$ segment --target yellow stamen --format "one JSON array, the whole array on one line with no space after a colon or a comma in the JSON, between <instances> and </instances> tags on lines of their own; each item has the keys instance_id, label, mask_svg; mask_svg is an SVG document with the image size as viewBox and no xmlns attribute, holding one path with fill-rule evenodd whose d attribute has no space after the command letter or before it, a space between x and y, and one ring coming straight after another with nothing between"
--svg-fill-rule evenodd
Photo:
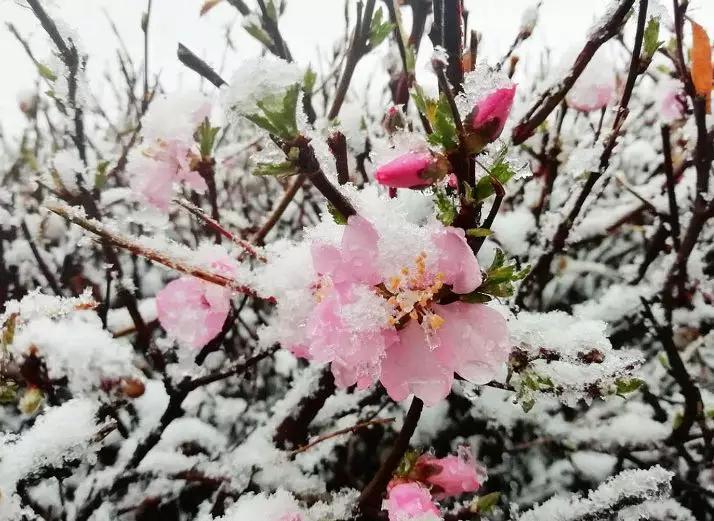
<instances>
[{"instance_id":1,"label":"yellow stamen","mask_svg":"<svg viewBox=\"0 0 714 521\"><path fill-rule=\"evenodd\" d=\"M445 319L439 315L435 314L432 314L428 317L430 329L437 330L444 324L445 320Z\"/></svg>"}]
</instances>

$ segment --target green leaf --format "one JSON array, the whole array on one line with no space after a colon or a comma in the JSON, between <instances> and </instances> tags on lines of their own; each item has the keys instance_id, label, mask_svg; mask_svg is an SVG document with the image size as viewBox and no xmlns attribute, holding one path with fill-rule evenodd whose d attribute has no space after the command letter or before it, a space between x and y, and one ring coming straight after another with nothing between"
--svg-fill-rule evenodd
<instances>
[{"instance_id":1,"label":"green leaf","mask_svg":"<svg viewBox=\"0 0 714 521\"><path fill-rule=\"evenodd\" d=\"M97 165L97 172L95 176L94 187L99 190L103 188L106 182L107 178L107 172L110 161L100 161Z\"/></svg>"},{"instance_id":2,"label":"green leaf","mask_svg":"<svg viewBox=\"0 0 714 521\"><path fill-rule=\"evenodd\" d=\"M660 26L659 19L653 17L649 19L644 32L643 47L644 60L647 61L651 60L655 53L664 42L659 40L659 32Z\"/></svg>"},{"instance_id":3,"label":"green leaf","mask_svg":"<svg viewBox=\"0 0 714 521\"><path fill-rule=\"evenodd\" d=\"M17 398L17 391L18 387L16 383L11 381L7 381L0 384L0 404L10 404L15 402Z\"/></svg>"},{"instance_id":4,"label":"green leaf","mask_svg":"<svg viewBox=\"0 0 714 521\"><path fill-rule=\"evenodd\" d=\"M644 384L643 380L636 378L622 378L615 381L616 388L616 394L624 398L626 395L636 391Z\"/></svg>"},{"instance_id":5,"label":"green leaf","mask_svg":"<svg viewBox=\"0 0 714 521\"><path fill-rule=\"evenodd\" d=\"M296 117L296 110L301 88L301 84L295 84L290 87L284 93L267 96L256 103L259 112L243 115L248 119L261 128L287 141L296 137L298 133Z\"/></svg>"},{"instance_id":6,"label":"green leaf","mask_svg":"<svg viewBox=\"0 0 714 521\"><path fill-rule=\"evenodd\" d=\"M368 45L372 49L378 46L394 29L395 25L387 21L383 21L383 12L381 6L375 13L372 19L370 26L369 42Z\"/></svg>"},{"instance_id":7,"label":"green leaf","mask_svg":"<svg viewBox=\"0 0 714 521\"><path fill-rule=\"evenodd\" d=\"M480 179L477 183L475 190L475 197L476 201L483 201L495 193L491 179L495 179L504 186L512 177L515 173L505 159L507 151L507 146L504 146L499 152L496 157L494 163L489 170L488 175Z\"/></svg>"},{"instance_id":8,"label":"green leaf","mask_svg":"<svg viewBox=\"0 0 714 521\"><path fill-rule=\"evenodd\" d=\"M465 231L468 236L475 237L487 237L493 234L493 231L487 228L472 228Z\"/></svg>"},{"instance_id":9,"label":"green leaf","mask_svg":"<svg viewBox=\"0 0 714 521\"><path fill-rule=\"evenodd\" d=\"M199 127L196 134L196 140L199 144L199 149L202 157L205 158L210 157L212 154L216 136L220 129L220 127L212 127L206 117Z\"/></svg>"},{"instance_id":10,"label":"green leaf","mask_svg":"<svg viewBox=\"0 0 714 521\"><path fill-rule=\"evenodd\" d=\"M458 135L452 112L446 97L442 95L437 103L435 112L431 121L432 127L432 132L427 138L428 142L433 145L442 147L446 151L453 150L458 148Z\"/></svg>"},{"instance_id":11,"label":"green leaf","mask_svg":"<svg viewBox=\"0 0 714 521\"><path fill-rule=\"evenodd\" d=\"M501 492L493 492L486 495L482 496L472 503L472 505L470 508L473 512L478 513L484 514L489 512L495 506L499 503L501 496Z\"/></svg>"},{"instance_id":12,"label":"green leaf","mask_svg":"<svg viewBox=\"0 0 714 521\"><path fill-rule=\"evenodd\" d=\"M243 26L246 31L257 40L265 46L268 47L272 46L273 42L268 34L260 25L253 23L247 23L243 25Z\"/></svg>"},{"instance_id":13,"label":"green leaf","mask_svg":"<svg viewBox=\"0 0 714 521\"><path fill-rule=\"evenodd\" d=\"M304 92L309 93L313 91L317 78L317 74L311 69L313 68L308 68L305 73L303 80L303 88Z\"/></svg>"},{"instance_id":14,"label":"green leaf","mask_svg":"<svg viewBox=\"0 0 714 521\"><path fill-rule=\"evenodd\" d=\"M437 211L437 218L446 226L451 225L455 219L457 214L457 209L455 204L451 197L442 189L434 186L434 201Z\"/></svg>"},{"instance_id":15,"label":"green leaf","mask_svg":"<svg viewBox=\"0 0 714 521\"><path fill-rule=\"evenodd\" d=\"M506 256L502 250L497 249L490 267L486 271L482 284L471 294L462 297L463 301L470 302L471 295L477 294L483 294L493 297L505 298L513 295L515 291L513 283L526 277L531 268L528 265L519 271L515 262L507 262ZM473 296L474 302L479 302L482 297L478 295ZM467 233L472 234L470 229Z\"/></svg>"},{"instance_id":16,"label":"green leaf","mask_svg":"<svg viewBox=\"0 0 714 521\"><path fill-rule=\"evenodd\" d=\"M14 339L16 327L17 314L12 313L3 324L0 337L1 345L3 349L7 349L12 343Z\"/></svg>"},{"instance_id":17,"label":"green leaf","mask_svg":"<svg viewBox=\"0 0 714 521\"><path fill-rule=\"evenodd\" d=\"M266 12L269 18L276 22L278 21L278 11L275 5L273 0L267 0L266 5Z\"/></svg>"},{"instance_id":18,"label":"green leaf","mask_svg":"<svg viewBox=\"0 0 714 521\"><path fill-rule=\"evenodd\" d=\"M52 70L48 67L38 62L37 67L38 71L41 76L46 79L50 81L55 81L57 77L56 76Z\"/></svg>"},{"instance_id":19,"label":"green leaf","mask_svg":"<svg viewBox=\"0 0 714 521\"><path fill-rule=\"evenodd\" d=\"M475 291L468 294L460 296L461 301L469 303L486 303L494 299L490 295L476 291Z\"/></svg>"},{"instance_id":20,"label":"green leaf","mask_svg":"<svg viewBox=\"0 0 714 521\"><path fill-rule=\"evenodd\" d=\"M335 206L328 202L327 208L332 217L336 224L342 225L346 225L348 221L347 217L344 216Z\"/></svg>"},{"instance_id":21,"label":"green leaf","mask_svg":"<svg viewBox=\"0 0 714 521\"><path fill-rule=\"evenodd\" d=\"M295 167L293 163L288 161L277 163L258 163L253 171L254 175L263 176L287 177L296 173Z\"/></svg>"},{"instance_id":22,"label":"green leaf","mask_svg":"<svg viewBox=\"0 0 714 521\"><path fill-rule=\"evenodd\" d=\"M535 404L535 399L532 395L528 395L520 402L521 404L522 410L526 413L527 413L532 409Z\"/></svg>"}]
</instances>

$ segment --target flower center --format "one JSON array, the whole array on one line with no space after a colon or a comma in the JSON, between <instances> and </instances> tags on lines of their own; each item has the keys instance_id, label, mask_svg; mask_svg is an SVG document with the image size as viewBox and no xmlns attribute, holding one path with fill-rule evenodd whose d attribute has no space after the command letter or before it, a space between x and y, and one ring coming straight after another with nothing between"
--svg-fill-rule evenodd
<instances>
[{"instance_id":1,"label":"flower center","mask_svg":"<svg viewBox=\"0 0 714 521\"><path fill-rule=\"evenodd\" d=\"M377 288L378 293L385 298L392 308L391 312L387 318L389 325L399 328L404 327L409 320L417 320L427 332L438 330L444 323L444 318L434 312L431 308L434 298L444 285L442 273L431 274L426 271L426 253L422 252L415 258L414 267L403 266L398 275L389 278L386 283L380 284Z\"/></svg>"}]
</instances>

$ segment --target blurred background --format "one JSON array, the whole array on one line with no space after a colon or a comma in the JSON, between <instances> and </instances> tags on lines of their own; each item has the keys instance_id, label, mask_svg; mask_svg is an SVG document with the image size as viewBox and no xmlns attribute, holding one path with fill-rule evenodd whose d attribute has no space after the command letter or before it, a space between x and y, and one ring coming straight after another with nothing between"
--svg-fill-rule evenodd
<instances>
[{"instance_id":1,"label":"blurred background","mask_svg":"<svg viewBox=\"0 0 714 521\"><path fill-rule=\"evenodd\" d=\"M200 77L182 66L176 58L177 43L181 42L212 65L228 80L239 61L260 53L260 46L241 26L242 18L238 11L224 0L200 17L203 0L153 0L150 22L149 67L151 76L158 74L164 89L197 88ZM80 35L83 46L89 53L87 72L92 91L100 99L111 94L101 87L105 73L117 74L116 54L119 43L111 27L112 20L137 66L143 63L143 34L140 27L141 17L147 6L147 0L46 0L46 4ZM27 6L21 0L0 0L0 48L3 58L3 73L0 82L0 123L5 134L11 136L13 127L24 121L16 100L22 91L33 88L38 77L37 70L6 25L11 22L27 41L39 61L47 60L51 51L48 39ZM517 81L533 74L544 59L556 63L570 48L580 46L592 25L610 4L610 0L543 0L538 23L532 37L520 46L517 53L521 58L516 75ZM288 0L286 11L280 21L280 28L296 60L304 65L311 64L319 73L345 32L345 1L354 19L355 0ZM493 63L504 55L518 32L523 12L535 4L537 0L466 0L470 27L482 33L479 57ZM389 50L383 43L372 55L360 62L351 88L353 95L361 96L367 84L383 86L387 79L381 59ZM688 13L714 35L714 0L691 0ZM424 73L431 52L429 38L424 38L416 74ZM671 10L670 1L650 0L651 8ZM617 54L619 46L613 43L602 51Z\"/></svg>"}]
</instances>

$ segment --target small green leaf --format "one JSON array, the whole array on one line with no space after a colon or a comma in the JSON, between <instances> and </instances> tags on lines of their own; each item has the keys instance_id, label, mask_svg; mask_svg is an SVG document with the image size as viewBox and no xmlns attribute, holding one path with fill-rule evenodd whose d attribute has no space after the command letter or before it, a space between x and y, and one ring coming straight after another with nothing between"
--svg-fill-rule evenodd
<instances>
[{"instance_id":1,"label":"small green leaf","mask_svg":"<svg viewBox=\"0 0 714 521\"><path fill-rule=\"evenodd\" d=\"M273 0L267 0L266 5L266 12L269 18L276 22L278 21L278 11L275 5Z\"/></svg>"},{"instance_id":2,"label":"small green leaf","mask_svg":"<svg viewBox=\"0 0 714 521\"><path fill-rule=\"evenodd\" d=\"M327 208L332 217L336 224L343 225L347 224L348 220L335 206L328 202Z\"/></svg>"},{"instance_id":3,"label":"small green leaf","mask_svg":"<svg viewBox=\"0 0 714 521\"><path fill-rule=\"evenodd\" d=\"M520 401L522 409L525 413L527 413L532 409L535 404L535 398L531 395L524 397L524 399Z\"/></svg>"},{"instance_id":4,"label":"small green leaf","mask_svg":"<svg viewBox=\"0 0 714 521\"><path fill-rule=\"evenodd\" d=\"M624 398L626 395L636 391L644 384L644 381L637 378L622 378L615 381L616 388L616 394Z\"/></svg>"},{"instance_id":5,"label":"small green leaf","mask_svg":"<svg viewBox=\"0 0 714 521\"><path fill-rule=\"evenodd\" d=\"M287 141L296 137L298 133L296 115L297 103L300 95L301 85L297 83L288 88L284 93L269 95L255 103L260 111L250 114L244 114L245 117L261 128Z\"/></svg>"},{"instance_id":6,"label":"small green leaf","mask_svg":"<svg viewBox=\"0 0 714 521\"><path fill-rule=\"evenodd\" d=\"M50 81L55 81L57 77L51 69L43 64L39 63L38 62L37 66L39 74L44 78Z\"/></svg>"},{"instance_id":7,"label":"small green leaf","mask_svg":"<svg viewBox=\"0 0 714 521\"><path fill-rule=\"evenodd\" d=\"M653 17L649 19L644 32L643 47L643 59L647 61L651 60L655 53L664 42L658 40L660 26L659 19Z\"/></svg>"},{"instance_id":8,"label":"small green leaf","mask_svg":"<svg viewBox=\"0 0 714 521\"><path fill-rule=\"evenodd\" d=\"M393 30L395 25L387 21L383 21L383 14L381 6L375 13L372 19L370 27L369 41L368 45L372 49L378 46Z\"/></svg>"},{"instance_id":9,"label":"small green leaf","mask_svg":"<svg viewBox=\"0 0 714 521\"><path fill-rule=\"evenodd\" d=\"M303 80L303 88L304 92L309 93L313 91L317 78L317 74L311 69L313 68L308 68L305 73Z\"/></svg>"},{"instance_id":10,"label":"small green leaf","mask_svg":"<svg viewBox=\"0 0 714 521\"><path fill-rule=\"evenodd\" d=\"M213 151L215 140L220 127L212 127L206 117L199 127L195 136L196 140L199 144L199 149L202 157L206 158L211 156Z\"/></svg>"},{"instance_id":11,"label":"small green leaf","mask_svg":"<svg viewBox=\"0 0 714 521\"><path fill-rule=\"evenodd\" d=\"M267 32L259 25L255 23L247 23L243 25L243 26L246 31L257 40L261 43L267 47L271 47L273 43Z\"/></svg>"},{"instance_id":12,"label":"small green leaf","mask_svg":"<svg viewBox=\"0 0 714 521\"><path fill-rule=\"evenodd\" d=\"M433 118L431 118L432 132L427 138L430 144L443 147L445 151L453 150L458 148L458 135L452 112L446 97L442 95L437 103Z\"/></svg>"},{"instance_id":13,"label":"small green leaf","mask_svg":"<svg viewBox=\"0 0 714 521\"><path fill-rule=\"evenodd\" d=\"M294 164L288 160L284 162L276 163L258 163L253 171L254 175L263 176L287 177L296 173Z\"/></svg>"},{"instance_id":14,"label":"small green leaf","mask_svg":"<svg viewBox=\"0 0 714 521\"><path fill-rule=\"evenodd\" d=\"M476 291L463 295L460 298L461 301L469 303L486 303L494 299L490 295Z\"/></svg>"},{"instance_id":15,"label":"small green leaf","mask_svg":"<svg viewBox=\"0 0 714 521\"><path fill-rule=\"evenodd\" d=\"M7 349L12 343L14 339L17 318L17 314L13 313L7 319L3 325L2 330L2 335L0 336L0 340L2 344L3 349Z\"/></svg>"},{"instance_id":16,"label":"small green leaf","mask_svg":"<svg viewBox=\"0 0 714 521\"><path fill-rule=\"evenodd\" d=\"M465 231L468 236L475 237L487 237L493 234L493 231L487 228L472 228Z\"/></svg>"},{"instance_id":17,"label":"small green leaf","mask_svg":"<svg viewBox=\"0 0 714 521\"><path fill-rule=\"evenodd\" d=\"M492 178L504 185L512 178L515 173L510 166L505 160L505 155L508 148L504 146L499 152L493 165L490 169L487 176L480 179L477 183L475 191L475 200L482 201L494 194L493 184L491 180Z\"/></svg>"},{"instance_id":18,"label":"small green leaf","mask_svg":"<svg viewBox=\"0 0 714 521\"><path fill-rule=\"evenodd\" d=\"M442 189L434 186L434 201L437 212L437 218L446 226L451 225L455 219L457 214L457 209L455 204L451 197Z\"/></svg>"},{"instance_id":19,"label":"small green leaf","mask_svg":"<svg viewBox=\"0 0 714 521\"><path fill-rule=\"evenodd\" d=\"M106 182L107 178L107 172L109 164L109 161L100 161L97 165L97 172L95 178L94 187L99 190L103 188Z\"/></svg>"},{"instance_id":20,"label":"small green leaf","mask_svg":"<svg viewBox=\"0 0 714 521\"><path fill-rule=\"evenodd\" d=\"M493 492L486 495L480 497L475 501L472 504L470 508L473 512L483 514L488 513L495 506L499 503L501 496L501 492Z\"/></svg>"},{"instance_id":21,"label":"small green leaf","mask_svg":"<svg viewBox=\"0 0 714 521\"><path fill-rule=\"evenodd\" d=\"M11 381L7 381L0 384L0 404L10 404L15 402L17 398L17 391L18 387L16 383Z\"/></svg>"}]
</instances>

